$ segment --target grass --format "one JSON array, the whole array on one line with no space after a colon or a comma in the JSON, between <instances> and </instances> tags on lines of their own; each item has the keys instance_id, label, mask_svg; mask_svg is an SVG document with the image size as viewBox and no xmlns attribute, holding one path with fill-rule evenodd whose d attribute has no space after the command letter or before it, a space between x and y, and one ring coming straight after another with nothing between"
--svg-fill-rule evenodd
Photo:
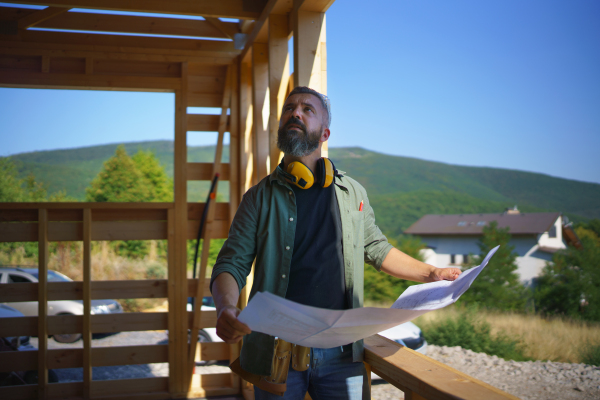
<instances>
[{"instance_id":1,"label":"grass","mask_svg":"<svg viewBox=\"0 0 600 400\"><path fill-rule=\"evenodd\" d=\"M519 338L523 346L523 354L525 358L536 360L547 360L574 363L584 362L591 365L594 359L596 363L600 363L600 324L573 320L565 318L544 318L538 315L510 313L499 313L480 310L478 314L482 319L489 324L491 336L503 332L511 338ZM451 306L443 309L430 312L417 318L414 322L426 331L427 327L438 325L447 318L458 320L463 311L459 307Z\"/></svg>"}]
</instances>

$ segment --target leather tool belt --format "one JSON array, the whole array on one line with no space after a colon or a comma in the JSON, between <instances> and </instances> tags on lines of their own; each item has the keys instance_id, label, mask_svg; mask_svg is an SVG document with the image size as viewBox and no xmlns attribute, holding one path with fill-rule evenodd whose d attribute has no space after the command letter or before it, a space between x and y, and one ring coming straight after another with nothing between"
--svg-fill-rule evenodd
<instances>
[{"instance_id":1,"label":"leather tool belt","mask_svg":"<svg viewBox=\"0 0 600 400\"><path fill-rule=\"evenodd\" d=\"M238 358L230 365L230 369L245 380L264 390L276 395L283 396L287 388L286 383L290 365L297 371L304 371L308 369L310 362L310 348L289 343L279 338L275 338L274 347L274 355L273 357L270 376L263 376L250 373L242 369Z\"/></svg>"}]
</instances>

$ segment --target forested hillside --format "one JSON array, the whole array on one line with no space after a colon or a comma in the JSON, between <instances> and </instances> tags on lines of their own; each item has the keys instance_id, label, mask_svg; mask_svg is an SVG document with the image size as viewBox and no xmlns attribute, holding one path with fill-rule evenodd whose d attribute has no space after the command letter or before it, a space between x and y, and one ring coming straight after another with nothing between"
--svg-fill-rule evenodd
<instances>
[{"instance_id":1,"label":"forested hillside","mask_svg":"<svg viewBox=\"0 0 600 400\"><path fill-rule=\"evenodd\" d=\"M406 157L386 155L359 148L332 148L329 153L337 168L344 171L367 187L370 200L376 211L378 223L384 232L393 236L398 235L424 214L431 214L502 212L505 208L517 205L523 212L546 211L557 211L565 213L571 220L580 221L600 217L600 185L552 177L543 174L501 169L458 166ZM27 153L11 156L17 164L20 176L24 177L31 173L46 185L49 193L65 190L67 195L80 200L85 199L85 189L101 169L104 162L114 154L117 144L112 144L85 148ZM124 144L126 150L131 156L141 149L154 151L169 176L173 176L173 141L153 141ZM189 147L187 161L198 162L214 161L214 146ZM205 185L197 183L189 183L190 201L202 200ZM228 146L224 146L223 161L228 162L229 157ZM222 185L223 193L226 197L226 185Z\"/></svg>"}]
</instances>

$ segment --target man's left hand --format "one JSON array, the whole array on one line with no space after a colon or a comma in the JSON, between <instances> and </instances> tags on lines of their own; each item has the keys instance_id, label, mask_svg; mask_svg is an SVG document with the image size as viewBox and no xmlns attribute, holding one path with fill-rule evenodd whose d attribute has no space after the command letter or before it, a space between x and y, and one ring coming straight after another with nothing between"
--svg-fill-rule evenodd
<instances>
[{"instance_id":1,"label":"man's left hand","mask_svg":"<svg viewBox=\"0 0 600 400\"><path fill-rule=\"evenodd\" d=\"M461 274L461 270L458 268L436 268L431 271L430 277L430 281L433 282L443 280L447 280L452 281L456 279Z\"/></svg>"}]
</instances>

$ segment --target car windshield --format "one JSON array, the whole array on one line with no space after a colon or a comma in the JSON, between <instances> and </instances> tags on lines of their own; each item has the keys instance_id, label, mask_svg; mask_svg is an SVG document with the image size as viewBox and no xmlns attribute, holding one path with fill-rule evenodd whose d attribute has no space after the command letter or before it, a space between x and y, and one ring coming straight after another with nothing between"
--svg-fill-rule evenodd
<instances>
[{"instance_id":1,"label":"car windshield","mask_svg":"<svg viewBox=\"0 0 600 400\"><path fill-rule=\"evenodd\" d=\"M47 277L48 282L71 282L71 280L64 276L54 271L48 271L48 279ZM31 272L31 273L35 278L39 280L39 274L36 270L36 272Z\"/></svg>"}]
</instances>

